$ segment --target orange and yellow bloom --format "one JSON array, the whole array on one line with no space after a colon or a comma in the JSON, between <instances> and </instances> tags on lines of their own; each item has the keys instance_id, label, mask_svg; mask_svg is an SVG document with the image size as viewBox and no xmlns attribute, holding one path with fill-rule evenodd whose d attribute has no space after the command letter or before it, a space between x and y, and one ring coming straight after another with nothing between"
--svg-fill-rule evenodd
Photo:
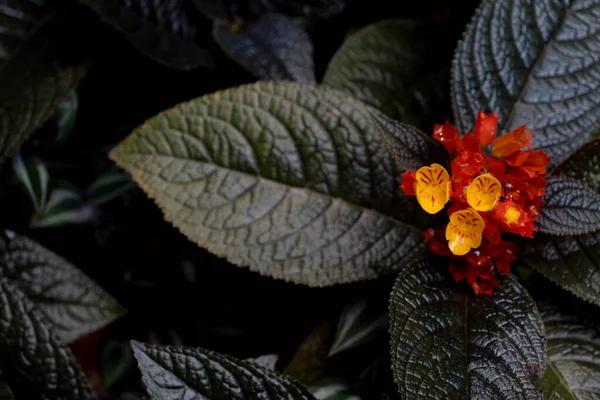
<instances>
[{"instance_id":1,"label":"orange and yellow bloom","mask_svg":"<svg viewBox=\"0 0 600 400\"><path fill-rule=\"evenodd\" d=\"M526 237L532 237L534 230L534 220L539 214L547 181L542 176L550 159L542 150L522 150L532 145L532 133L522 126L496 139L498 115L479 112L473 132L467 132L462 138L448 121L442 125L435 125L433 137L445 147L452 159L449 172L439 163L404 173L401 187L407 196L416 196L417 201L427 213L436 214L452 203L447 209L449 224L443 229L428 229L424 235L430 242L430 249L437 254L451 259L450 271L457 281L467 280L477 294L491 294L497 285L496 273L510 273L510 263L515 260L516 245L501 238L502 231Z\"/></svg>"}]
</instances>

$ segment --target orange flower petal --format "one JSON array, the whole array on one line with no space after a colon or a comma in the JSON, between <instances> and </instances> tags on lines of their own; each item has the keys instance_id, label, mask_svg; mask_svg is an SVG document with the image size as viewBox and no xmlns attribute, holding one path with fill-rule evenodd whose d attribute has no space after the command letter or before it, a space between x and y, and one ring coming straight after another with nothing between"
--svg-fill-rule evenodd
<instances>
[{"instance_id":1,"label":"orange flower petal","mask_svg":"<svg viewBox=\"0 0 600 400\"><path fill-rule=\"evenodd\" d=\"M417 200L423 209L430 214L434 214L442 210L450 198L451 188L451 183L449 175L445 168L437 163L430 166L425 166L420 168L415 174L416 182L416 192Z\"/></svg>"},{"instance_id":2,"label":"orange flower petal","mask_svg":"<svg viewBox=\"0 0 600 400\"><path fill-rule=\"evenodd\" d=\"M525 130L525 124L508 133L494 140L492 144L492 154L494 157L501 158L507 157L521 149L533 145L532 140L533 132Z\"/></svg>"},{"instance_id":3,"label":"orange flower petal","mask_svg":"<svg viewBox=\"0 0 600 400\"><path fill-rule=\"evenodd\" d=\"M474 129L474 133L475 137L479 142L481 146L486 147L492 142L496 135L499 116L494 113L488 115L481 111L477 114L477 117Z\"/></svg>"},{"instance_id":4,"label":"orange flower petal","mask_svg":"<svg viewBox=\"0 0 600 400\"><path fill-rule=\"evenodd\" d=\"M416 183L415 171L408 171L403 174L402 175L402 182L400 186L401 190L402 189L406 196L412 196L416 195L415 189Z\"/></svg>"},{"instance_id":5,"label":"orange flower petal","mask_svg":"<svg viewBox=\"0 0 600 400\"><path fill-rule=\"evenodd\" d=\"M446 237L451 252L456 255L465 255L473 248L477 248L481 245L482 233L486 224L476 210L468 209L453 213L450 217L450 222L446 229Z\"/></svg>"},{"instance_id":6,"label":"orange flower petal","mask_svg":"<svg viewBox=\"0 0 600 400\"><path fill-rule=\"evenodd\" d=\"M474 179L467 189L467 201L470 206L476 210L484 212L492 210L495 206L499 199L501 194L501 184L495 177L490 174L483 174Z\"/></svg>"}]
</instances>

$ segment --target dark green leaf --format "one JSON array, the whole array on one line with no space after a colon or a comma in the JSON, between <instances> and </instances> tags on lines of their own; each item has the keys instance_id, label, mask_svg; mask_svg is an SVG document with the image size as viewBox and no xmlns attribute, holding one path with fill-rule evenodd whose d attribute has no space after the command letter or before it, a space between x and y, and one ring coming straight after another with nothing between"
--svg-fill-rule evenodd
<instances>
[{"instance_id":1,"label":"dark green leaf","mask_svg":"<svg viewBox=\"0 0 600 400\"><path fill-rule=\"evenodd\" d=\"M194 40L197 33L196 25L190 19L183 0L167 0L159 1L131 0L124 3L118 0L79 0L91 8L106 22L112 25L127 36L128 40L142 52L156 61L168 66L185 70L203 66L212 66L212 60L207 50L198 46Z\"/></svg>"},{"instance_id":2,"label":"dark green leaf","mask_svg":"<svg viewBox=\"0 0 600 400\"><path fill-rule=\"evenodd\" d=\"M13 158L13 170L18 180L25 189L34 207L35 213L41 213L45 206L48 198L49 184L49 175L45 164L40 160L35 158L24 161L20 154L16 154Z\"/></svg>"},{"instance_id":3,"label":"dark green leaf","mask_svg":"<svg viewBox=\"0 0 600 400\"><path fill-rule=\"evenodd\" d=\"M124 314L124 310L114 299L82 272L59 256L29 239L7 231L0 238L0 270L3 277L8 279L19 287L51 325L56 335L65 342L70 342L107 324Z\"/></svg>"},{"instance_id":4,"label":"dark green leaf","mask_svg":"<svg viewBox=\"0 0 600 400\"><path fill-rule=\"evenodd\" d=\"M57 5L62 3L53 1L5 0L0 8L0 27L3 33L0 37L0 48L9 50L0 52L0 144L0 162L15 151L29 135L52 115L60 101L77 85L85 72L87 66L81 60L76 42L81 39L81 32L74 33L74 23L64 19L65 15Z\"/></svg>"},{"instance_id":5,"label":"dark green leaf","mask_svg":"<svg viewBox=\"0 0 600 400\"><path fill-rule=\"evenodd\" d=\"M30 226L34 228L44 228L62 226L70 224L78 224L89 223L95 220L97 216L97 210L93 205L85 204L79 193L71 189L65 188L58 188L53 190L47 203L42 211L36 215L32 221Z\"/></svg>"},{"instance_id":6,"label":"dark green leaf","mask_svg":"<svg viewBox=\"0 0 600 400\"><path fill-rule=\"evenodd\" d=\"M536 230L540 232L561 235L577 235L600 230L600 194L577 181L569 179L553 177L549 179L543 199L545 203L541 208L541 214L536 221Z\"/></svg>"},{"instance_id":7,"label":"dark green leaf","mask_svg":"<svg viewBox=\"0 0 600 400\"><path fill-rule=\"evenodd\" d=\"M533 140L536 148L544 149L555 165L561 162L566 156L589 140L600 125L600 81L596 78L600 70L600 49L598 16L600 12L600 2L596 0L550 1L527 0L513 1L484 0L478 10L457 50L453 66L453 105L457 126L462 133L472 129L478 110L495 111L500 115L500 125L506 132L524 124L535 133Z\"/></svg>"},{"instance_id":8,"label":"dark green leaf","mask_svg":"<svg viewBox=\"0 0 600 400\"><path fill-rule=\"evenodd\" d=\"M429 259L403 271L398 278L391 295L390 324L392 364L396 381L403 399L408 400L417 399L541 399L533 384L536 377L522 373L527 366L545 371L545 341L542 321L534 303L524 288L511 276L505 276L499 279L500 286L492 296L477 296L462 291L447 272L448 264L437 259Z\"/></svg>"},{"instance_id":9,"label":"dark green leaf","mask_svg":"<svg viewBox=\"0 0 600 400\"><path fill-rule=\"evenodd\" d=\"M382 139L388 150L402 169L411 170L415 170L425 165L429 165L433 163L439 163L444 165L448 165L447 154L443 148L432 138L419 130L409 125L398 122L387 117L379 113L373 113L372 116L374 120Z\"/></svg>"},{"instance_id":10,"label":"dark green leaf","mask_svg":"<svg viewBox=\"0 0 600 400\"><path fill-rule=\"evenodd\" d=\"M86 195L90 203L97 206L108 202L120 196L131 189L135 187L135 183L132 181L130 176L122 171L109 171L99 177L90 185L86 191Z\"/></svg>"},{"instance_id":11,"label":"dark green leaf","mask_svg":"<svg viewBox=\"0 0 600 400\"><path fill-rule=\"evenodd\" d=\"M327 357L330 347L332 339L332 327L328 320L321 323L314 329L309 334L300 345L296 351L292 359L283 371L284 374L292 377L303 384L307 385L312 384L321 378L324 371Z\"/></svg>"},{"instance_id":12,"label":"dark green leaf","mask_svg":"<svg viewBox=\"0 0 600 400\"><path fill-rule=\"evenodd\" d=\"M331 60L323 79L324 84L345 91L379 109L390 118L428 129L432 128L432 114L439 103L446 101L442 90L429 80L440 73L439 64L430 50L415 34L416 28L406 21L388 20L367 27L347 39Z\"/></svg>"},{"instance_id":13,"label":"dark green leaf","mask_svg":"<svg viewBox=\"0 0 600 400\"><path fill-rule=\"evenodd\" d=\"M213 400L271 399L310 400L315 399L306 389L292 379L261 367L252 362L240 360L211 351L198 348L150 345L132 341L132 346L148 392L154 400L173 399L202 399L207 398Z\"/></svg>"},{"instance_id":14,"label":"dark green leaf","mask_svg":"<svg viewBox=\"0 0 600 400\"><path fill-rule=\"evenodd\" d=\"M288 80L306 83L315 83L313 56L313 49L310 37L303 29L295 25L293 21L284 15L272 13L262 16L257 22L249 24L240 31L236 31L229 23L216 21L214 26L213 35L216 41L229 56L255 75L260 78L268 80Z\"/></svg>"},{"instance_id":15,"label":"dark green leaf","mask_svg":"<svg viewBox=\"0 0 600 400\"><path fill-rule=\"evenodd\" d=\"M553 175L558 175L573 178L581 181L585 183L595 190L600 192L600 139L594 139L573 153L553 171Z\"/></svg>"},{"instance_id":16,"label":"dark green leaf","mask_svg":"<svg viewBox=\"0 0 600 400\"><path fill-rule=\"evenodd\" d=\"M397 204L407 204L398 193L399 169L379 138L366 106L340 92L323 87L286 82L260 82L204 96L161 113L136 130L110 153L111 158L128 171L145 192L160 205L167 221L172 222L184 234L199 245L235 264L272 277L313 286L324 286L379 277L420 256L426 247L420 230L388 216Z\"/></svg>"},{"instance_id":17,"label":"dark green leaf","mask_svg":"<svg viewBox=\"0 0 600 400\"><path fill-rule=\"evenodd\" d=\"M72 90L59 102L55 111L55 117L58 130L57 141L58 143L65 141L72 131L75 123L78 109L78 96L76 91Z\"/></svg>"},{"instance_id":18,"label":"dark green leaf","mask_svg":"<svg viewBox=\"0 0 600 400\"><path fill-rule=\"evenodd\" d=\"M325 379L316 384L311 386L309 390L317 400L360 400L359 397L352 393L347 383L341 379L329 378L330 379Z\"/></svg>"},{"instance_id":19,"label":"dark green leaf","mask_svg":"<svg viewBox=\"0 0 600 400\"><path fill-rule=\"evenodd\" d=\"M9 381L18 399L78 400L95 399L88 386L84 375L70 351L60 341L46 323L45 318L28 298L18 289L16 285L5 278L0 278L0 354L5 373L10 374Z\"/></svg>"},{"instance_id":20,"label":"dark green leaf","mask_svg":"<svg viewBox=\"0 0 600 400\"><path fill-rule=\"evenodd\" d=\"M548 352L547 367L543 382L544 400L580 400L597 399L600 382L600 326L590 326L579 321L577 317L563 314L553 307L543 305L540 309L545 326L546 332Z\"/></svg>"},{"instance_id":21,"label":"dark green leaf","mask_svg":"<svg viewBox=\"0 0 600 400\"><path fill-rule=\"evenodd\" d=\"M547 278L585 300L600 306L600 231L586 235L567 237L554 237L546 235L540 235L536 238L533 249L522 258L530 265Z\"/></svg>"}]
</instances>

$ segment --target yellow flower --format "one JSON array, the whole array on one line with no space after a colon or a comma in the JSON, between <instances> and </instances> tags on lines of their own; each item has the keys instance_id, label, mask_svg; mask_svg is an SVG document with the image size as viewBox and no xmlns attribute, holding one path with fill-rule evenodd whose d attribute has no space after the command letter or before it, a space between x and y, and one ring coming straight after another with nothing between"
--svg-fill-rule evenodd
<instances>
[{"instance_id":1,"label":"yellow flower","mask_svg":"<svg viewBox=\"0 0 600 400\"><path fill-rule=\"evenodd\" d=\"M505 219L508 224L511 225L517 224L521 215L521 212L515 207L507 207L504 216Z\"/></svg>"},{"instance_id":2,"label":"yellow flower","mask_svg":"<svg viewBox=\"0 0 600 400\"><path fill-rule=\"evenodd\" d=\"M467 201L470 206L476 210L484 212L493 210L499 199L501 192L501 186L499 181L493 176L489 174L483 174L474 179L467 189Z\"/></svg>"},{"instance_id":3,"label":"yellow flower","mask_svg":"<svg viewBox=\"0 0 600 400\"><path fill-rule=\"evenodd\" d=\"M451 252L456 255L465 255L473 248L477 248L481 245L482 234L485 224L478 212L471 209L454 212L450 217L450 222L446 230L446 238L449 242L448 244Z\"/></svg>"},{"instance_id":4,"label":"yellow flower","mask_svg":"<svg viewBox=\"0 0 600 400\"><path fill-rule=\"evenodd\" d=\"M445 205L450 199L451 187L451 183L449 175L445 168L437 163L430 166L426 166L422 167L417 171L415 176L416 182L416 192L417 200L423 209L430 214L435 214L443 209Z\"/></svg>"}]
</instances>

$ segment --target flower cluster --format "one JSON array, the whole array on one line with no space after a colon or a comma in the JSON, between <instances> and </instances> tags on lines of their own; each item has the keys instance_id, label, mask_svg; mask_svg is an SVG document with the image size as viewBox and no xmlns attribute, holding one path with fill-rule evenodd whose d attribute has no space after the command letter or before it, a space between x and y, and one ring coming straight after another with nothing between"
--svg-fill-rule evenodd
<instances>
[{"instance_id":1,"label":"flower cluster","mask_svg":"<svg viewBox=\"0 0 600 400\"><path fill-rule=\"evenodd\" d=\"M451 176L442 165L434 164L404 173L401 187L407 196L416 196L417 201L426 212L433 214L440 212L451 201L447 211L450 221L445 229L430 229L425 232L432 251L439 255L451 257L450 270L456 281L467 280L477 294L491 294L498 284L495 276L497 272L510 273L510 263L515 260L516 245L500 237L503 231L530 238L534 232L534 220L539 214L547 181L542 176L550 159L542 150L521 150L532 145L531 139L533 134L522 126L496 139L498 115L479 112L473 132L460 137L456 128L448 122L435 126L433 137L445 147L451 158Z\"/></svg>"}]
</instances>

